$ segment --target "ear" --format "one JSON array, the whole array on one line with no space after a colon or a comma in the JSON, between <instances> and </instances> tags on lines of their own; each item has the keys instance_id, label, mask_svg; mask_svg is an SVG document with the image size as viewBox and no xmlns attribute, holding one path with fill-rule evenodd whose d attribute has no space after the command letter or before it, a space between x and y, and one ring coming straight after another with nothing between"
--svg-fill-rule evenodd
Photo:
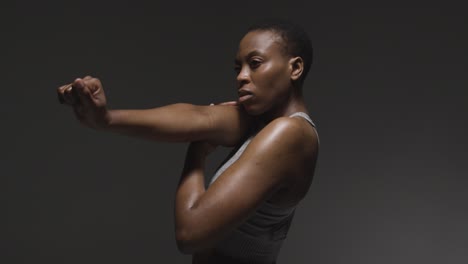
<instances>
[{"instance_id":1,"label":"ear","mask_svg":"<svg viewBox=\"0 0 468 264\"><path fill-rule=\"evenodd\" d=\"M291 70L291 79L292 81L296 81L299 80L303 72L304 68L304 63L301 57L295 57L290 59L289 63Z\"/></svg>"}]
</instances>

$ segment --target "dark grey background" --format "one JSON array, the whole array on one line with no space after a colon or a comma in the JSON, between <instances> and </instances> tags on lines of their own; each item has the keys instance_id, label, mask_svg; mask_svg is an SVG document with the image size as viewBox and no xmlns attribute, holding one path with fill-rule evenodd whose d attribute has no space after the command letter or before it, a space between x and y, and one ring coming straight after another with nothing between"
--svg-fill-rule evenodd
<instances>
[{"instance_id":1,"label":"dark grey background","mask_svg":"<svg viewBox=\"0 0 468 264\"><path fill-rule=\"evenodd\" d=\"M468 33L466 8L443 1L436 5L388 4L358 5L349 1L318 3L311 1L256 2L246 1L171 1L116 1L104 3L29 1L18 1L5 7L7 22L3 37L4 48L1 101L2 125L1 177L2 225L0 239L2 263L163 263L190 263L189 257L177 252L173 235L173 197L184 156L185 144L156 143L93 131L79 126L72 117L72 112L57 102L54 88L90 73L102 79L112 108L146 108L179 102L202 104L235 99L233 60L239 39L250 24L266 17L292 18L306 28L314 44L314 65L305 86L305 94L312 117L318 125L321 141L321 151L314 181L308 196L298 208L294 222L279 258L279 263L452 263L468 263L468 232L467 185L468 85Z\"/></svg>"}]
</instances>

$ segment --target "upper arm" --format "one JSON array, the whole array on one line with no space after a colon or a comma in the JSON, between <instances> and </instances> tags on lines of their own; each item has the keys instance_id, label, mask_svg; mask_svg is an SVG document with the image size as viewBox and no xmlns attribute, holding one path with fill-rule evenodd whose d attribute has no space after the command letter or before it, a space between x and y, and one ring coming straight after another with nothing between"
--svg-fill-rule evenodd
<instances>
[{"instance_id":1,"label":"upper arm","mask_svg":"<svg viewBox=\"0 0 468 264\"><path fill-rule=\"evenodd\" d=\"M287 186L292 175L296 174L304 160L303 141L306 137L297 121L288 118L274 121L262 130L252 141L237 161L226 170L195 203L191 209L187 227L192 234L193 240L205 241L204 244L213 244L222 237L246 219L264 201L281 188Z\"/></svg>"},{"instance_id":2,"label":"upper arm","mask_svg":"<svg viewBox=\"0 0 468 264\"><path fill-rule=\"evenodd\" d=\"M221 105L215 106L202 106L183 103L178 103L161 107L157 107L152 109L136 110L110 110L109 115L110 119L107 130L127 135L141 137L159 141L174 142L182 142L205 141L218 145L229 146L234 146L242 139L249 126L250 118L241 107Z\"/></svg>"},{"instance_id":3,"label":"upper arm","mask_svg":"<svg viewBox=\"0 0 468 264\"><path fill-rule=\"evenodd\" d=\"M194 106L193 110L198 113L198 116L202 119L197 127L191 133L189 141L206 141L216 145L228 146L231 147L237 145L244 136L249 128L252 118L244 110L241 106L215 105L210 106Z\"/></svg>"}]
</instances>

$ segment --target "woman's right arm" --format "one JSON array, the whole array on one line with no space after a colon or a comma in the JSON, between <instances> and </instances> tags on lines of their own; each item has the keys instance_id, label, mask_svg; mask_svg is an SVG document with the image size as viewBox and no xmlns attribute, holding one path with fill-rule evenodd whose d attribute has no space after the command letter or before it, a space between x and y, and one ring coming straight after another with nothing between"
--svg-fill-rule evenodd
<instances>
[{"instance_id":1,"label":"woman's right arm","mask_svg":"<svg viewBox=\"0 0 468 264\"><path fill-rule=\"evenodd\" d=\"M72 106L78 120L84 125L95 129L159 141L174 142L206 141L214 144L226 146L234 146L241 140L248 128L250 119L240 106L221 105L207 106L201 106L179 103L151 109L139 110L107 110L106 99L102 85L98 79L88 76L82 79L78 78L72 83L61 87L57 90L60 102Z\"/></svg>"}]
</instances>

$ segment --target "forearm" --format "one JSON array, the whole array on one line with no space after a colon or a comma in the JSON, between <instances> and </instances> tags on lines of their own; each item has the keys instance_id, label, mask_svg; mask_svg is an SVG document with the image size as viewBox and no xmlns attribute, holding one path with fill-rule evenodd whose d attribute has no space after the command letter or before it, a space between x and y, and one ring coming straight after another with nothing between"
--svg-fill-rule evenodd
<instances>
[{"instance_id":1,"label":"forearm","mask_svg":"<svg viewBox=\"0 0 468 264\"><path fill-rule=\"evenodd\" d=\"M108 123L103 129L107 131L115 132L121 134L153 140L169 142L185 142L204 141L223 146L234 146L238 144L244 136L247 131L252 119L238 106L201 106L179 103L156 108L143 110L110 110L108 113Z\"/></svg>"},{"instance_id":2,"label":"forearm","mask_svg":"<svg viewBox=\"0 0 468 264\"><path fill-rule=\"evenodd\" d=\"M197 201L206 192L204 178L205 157L194 151L193 144L188 149L184 167L176 194L175 205L175 217L176 239L179 250L185 253L193 253L196 249L203 248L203 241L199 241L198 236L196 233L200 231L193 223L199 220L193 219Z\"/></svg>"},{"instance_id":3,"label":"forearm","mask_svg":"<svg viewBox=\"0 0 468 264\"><path fill-rule=\"evenodd\" d=\"M103 129L106 131L115 132L121 134L154 140L161 141L177 142L199 140L205 137L209 137L210 127L208 120L208 114L203 108L188 104L183 104L179 103L151 109L137 110L110 110L108 114L108 125Z\"/></svg>"},{"instance_id":4,"label":"forearm","mask_svg":"<svg viewBox=\"0 0 468 264\"><path fill-rule=\"evenodd\" d=\"M179 103L151 109L141 110L110 110L108 114L108 122L104 130L131 136L144 138L158 141L175 142L182 142L205 141L219 145L228 146L233 146L237 144L243 136L247 129L248 125L247 117L238 107L232 106L199 106Z\"/></svg>"},{"instance_id":5,"label":"forearm","mask_svg":"<svg viewBox=\"0 0 468 264\"><path fill-rule=\"evenodd\" d=\"M57 90L60 102L72 106L76 117L82 124L91 128L160 141L181 142L205 141L219 145L228 146L233 146L239 143L247 130L249 119L244 110L237 106L218 105L214 106L199 106L181 103L145 110L108 110L106 98L101 82L97 79L87 75L84 79L77 78L73 83L61 86Z\"/></svg>"},{"instance_id":6,"label":"forearm","mask_svg":"<svg viewBox=\"0 0 468 264\"><path fill-rule=\"evenodd\" d=\"M206 190L204 177L206 157L196 152L193 145L197 143L191 143L187 152L184 166L176 194L176 207L181 212L192 209L196 205L196 201L200 198Z\"/></svg>"}]
</instances>

